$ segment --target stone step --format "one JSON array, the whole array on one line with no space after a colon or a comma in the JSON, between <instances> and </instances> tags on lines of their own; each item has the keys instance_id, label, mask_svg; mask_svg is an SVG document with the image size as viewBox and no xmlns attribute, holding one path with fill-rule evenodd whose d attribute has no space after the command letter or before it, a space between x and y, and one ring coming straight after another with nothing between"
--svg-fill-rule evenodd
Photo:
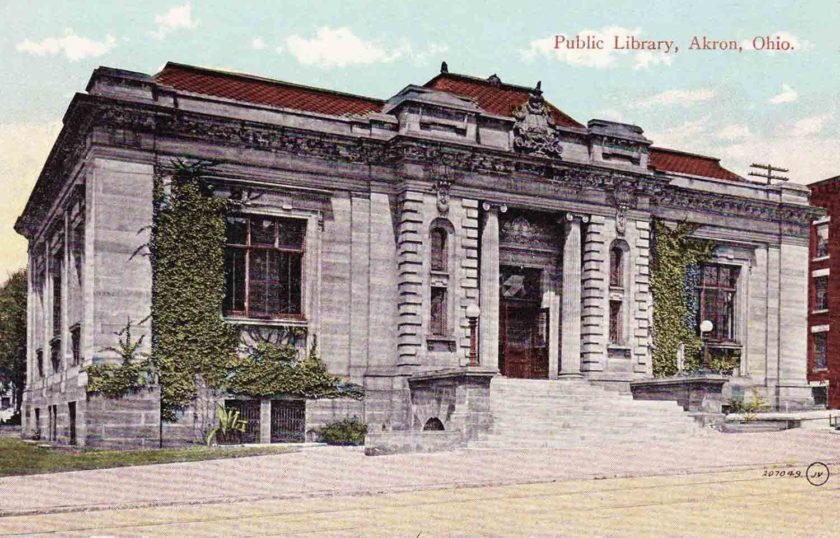
<instances>
[{"instance_id":1,"label":"stone step","mask_svg":"<svg viewBox=\"0 0 840 538\"><path fill-rule=\"evenodd\" d=\"M491 431L483 434L470 445L479 448L529 448L587 446L609 443L630 443L645 440L672 442L703 434L703 429L674 401L634 400L630 394L615 392L582 380L521 380L495 377L491 384L489 406L494 419Z\"/></svg>"},{"instance_id":2,"label":"stone step","mask_svg":"<svg viewBox=\"0 0 840 538\"><path fill-rule=\"evenodd\" d=\"M589 423L575 422L555 423L530 422L517 424L502 424L494 423L492 431L496 433L512 434L517 433L535 433L555 431L600 431L604 430L623 431L692 431L700 428L696 423L676 422L650 423L640 422L612 423Z\"/></svg>"}]
</instances>

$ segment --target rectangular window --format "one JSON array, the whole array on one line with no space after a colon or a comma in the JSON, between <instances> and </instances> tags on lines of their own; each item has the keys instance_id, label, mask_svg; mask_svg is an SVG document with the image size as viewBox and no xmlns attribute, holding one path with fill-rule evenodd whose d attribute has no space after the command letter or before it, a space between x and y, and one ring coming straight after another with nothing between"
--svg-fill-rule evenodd
<instances>
[{"instance_id":1,"label":"rectangular window","mask_svg":"<svg viewBox=\"0 0 840 538\"><path fill-rule=\"evenodd\" d=\"M63 251L60 250L53 256L51 268L52 290L52 333L55 338L61 335L62 315L62 269Z\"/></svg>"},{"instance_id":2,"label":"rectangular window","mask_svg":"<svg viewBox=\"0 0 840 538\"><path fill-rule=\"evenodd\" d=\"M624 282L623 273L623 262L624 252L620 247L611 248L610 263L610 287L624 287L623 280Z\"/></svg>"},{"instance_id":3,"label":"rectangular window","mask_svg":"<svg viewBox=\"0 0 840 538\"><path fill-rule=\"evenodd\" d=\"M61 367L61 352L62 346L60 337L56 337L51 341L50 346L50 358L53 372L58 372Z\"/></svg>"},{"instance_id":4,"label":"rectangular window","mask_svg":"<svg viewBox=\"0 0 840 538\"><path fill-rule=\"evenodd\" d=\"M71 342L72 362L73 366L80 364L81 360L81 328L79 325L75 325L70 331Z\"/></svg>"},{"instance_id":5,"label":"rectangular window","mask_svg":"<svg viewBox=\"0 0 840 538\"><path fill-rule=\"evenodd\" d=\"M700 322L707 321L712 322L712 330L701 334L703 339L711 341L731 341L735 339L735 296L739 268L734 266L711 264L701 265L701 273L699 285L697 292L699 296L700 316Z\"/></svg>"},{"instance_id":6,"label":"rectangular window","mask_svg":"<svg viewBox=\"0 0 840 538\"><path fill-rule=\"evenodd\" d=\"M827 223L825 224L816 225L815 256L817 258L824 257L829 255L828 245L829 237L829 228Z\"/></svg>"},{"instance_id":7,"label":"rectangular window","mask_svg":"<svg viewBox=\"0 0 840 538\"><path fill-rule=\"evenodd\" d=\"M302 274L304 247L305 221L298 219L276 218L250 216L246 217L232 217L227 219L227 241L225 253L225 293L224 313L259 318L302 317Z\"/></svg>"},{"instance_id":8,"label":"rectangular window","mask_svg":"<svg viewBox=\"0 0 840 538\"><path fill-rule=\"evenodd\" d=\"M821 332L819 333L813 333L814 357L814 368L818 370L827 368L827 332Z\"/></svg>"},{"instance_id":9,"label":"rectangular window","mask_svg":"<svg viewBox=\"0 0 840 538\"><path fill-rule=\"evenodd\" d=\"M829 308L828 303L828 295L827 291L828 285L828 276L821 276L814 278L815 299L814 304L814 310L826 310Z\"/></svg>"},{"instance_id":10,"label":"rectangular window","mask_svg":"<svg viewBox=\"0 0 840 538\"><path fill-rule=\"evenodd\" d=\"M36 365L39 377L44 377L44 354L42 349L38 349L36 352Z\"/></svg>"},{"instance_id":11,"label":"rectangular window","mask_svg":"<svg viewBox=\"0 0 840 538\"><path fill-rule=\"evenodd\" d=\"M619 344L623 342L622 328L623 324L622 315L622 301L610 301L609 335L610 344Z\"/></svg>"},{"instance_id":12,"label":"rectangular window","mask_svg":"<svg viewBox=\"0 0 840 538\"><path fill-rule=\"evenodd\" d=\"M446 313L447 307L447 292L446 288L440 287L433 287L431 290L431 309L430 324L431 334L435 336L447 336L447 329Z\"/></svg>"}]
</instances>

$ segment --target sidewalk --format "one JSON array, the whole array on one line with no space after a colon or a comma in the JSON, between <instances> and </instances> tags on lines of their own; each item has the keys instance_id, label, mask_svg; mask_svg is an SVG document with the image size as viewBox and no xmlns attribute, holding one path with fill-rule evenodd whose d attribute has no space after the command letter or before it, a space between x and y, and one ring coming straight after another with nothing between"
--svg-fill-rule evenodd
<instances>
[{"instance_id":1,"label":"sidewalk","mask_svg":"<svg viewBox=\"0 0 840 538\"><path fill-rule=\"evenodd\" d=\"M465 450L442 453L365 457L361 448L315 447L295 453L247 458L4 478L0 479L0 515L73 511L343 495L352 495L459 487L537 483L563 480L699 473L780 465L804 467L817 460L830 464L840 463L840 437L825 430L806 430L798 429L772 433L722 434L713 432L707 436L671 444L602 446L581 449L499 450ZM840 476L831 478L840 482Z\"/></svg>"}]
</instances>

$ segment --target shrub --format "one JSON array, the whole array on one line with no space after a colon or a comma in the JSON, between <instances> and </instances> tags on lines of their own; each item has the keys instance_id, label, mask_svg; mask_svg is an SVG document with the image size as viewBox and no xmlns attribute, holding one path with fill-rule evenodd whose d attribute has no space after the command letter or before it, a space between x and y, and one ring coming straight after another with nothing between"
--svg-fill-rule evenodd
<instances>
[{"instance_id":1,"label":"shrub","mask_svg":"<svg viewBox=\"0 0 840 538\"><path fill-rule=\"evenodd\" d=\"M366 424L360 421L357 417L349 418L329 424L318 431L320 441L332 445L363 445L368 428Z\"/></svg>"},{"instance_id":2,"label":"shrub","mask_svg":"<svg viewBox=\"0 0 840 538\"><path fill-rule=\"evenodd\" d=\"M211 446L215 440L222 444L230 442L246 431L247 426L247 422L241 418L239 410L229 410L220 404L217 404L217 425L210 430L206 437L206 442L207 446Z\"/></svg>"}]
</instances>

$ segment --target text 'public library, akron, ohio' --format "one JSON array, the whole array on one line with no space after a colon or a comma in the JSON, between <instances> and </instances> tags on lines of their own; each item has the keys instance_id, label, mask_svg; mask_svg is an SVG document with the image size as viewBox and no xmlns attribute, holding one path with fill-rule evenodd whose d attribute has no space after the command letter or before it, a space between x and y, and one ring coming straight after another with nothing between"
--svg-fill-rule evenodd
<instances>
[{"instance_id":1,"label":"text 'public library, akron, ohio'","mask_svg":"<svg viewBox=\"0 0 840 538\"><path fill-rule=\"evenodd\" d=\"M703 375L654 378L654 300L651 283L659 224L667 231L690 223L692 237L714 243L684 291L692 317L684 321L702 338L701 368L717 357L737 358L715 386L724 399L757 393L775 409L804 409L815 405L806 370L809 228L822 213L810 204L808 188L793 183L764 184L748 180L722 167L717 158L654 146L639 126L594 119L583 125L545 100L543 90L562 96L562 89L509 84L496 75L481 78L442 71L423 85L411 84L384 100L169 62L156 76L103 67L94 70L85 92L72 97L62 130L15 228L29 243L28 371L23 406L24 435L88 446L151 446L200 441L216 401L238 406L249 421L250 442L282 438L273 429L290 428L302 438L327 423L354 416L367 423L370 438L384 446L424 444L422 432L435 431L428 442L458 446L540 435L525 427L533 413L571 423L590 398L625 416L640 414L633 431L640 436L659 421L681 427L687 411L721 411L687 403L642 401ZM137 255L153 223L153 183L175 161L214 161L207 173L215 196L242 200L227 217L224 319L239 328L243 343L283 341L306 351L316 337L320 356L330 374L364 387L364 399L244 398L217 392L202 393L161 425L160 391L148 386L117 399L88 393L88 365L117 362L115 333L130 319L144 322L133 330L149 352L155 320L150 318L154 277L149 256ZM631 397L632 383L659 382L661 386Z\"/></svg>"}]
</instances>

